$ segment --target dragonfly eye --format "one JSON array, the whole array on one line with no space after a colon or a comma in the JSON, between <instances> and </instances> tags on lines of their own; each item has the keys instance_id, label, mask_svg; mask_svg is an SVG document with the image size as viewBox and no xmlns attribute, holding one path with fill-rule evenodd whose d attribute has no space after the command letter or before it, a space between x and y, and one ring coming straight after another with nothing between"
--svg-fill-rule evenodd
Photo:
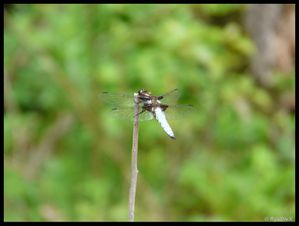
<instances>
[{"instance_id":1,"label":"dragonfly eye","mask_svg":"<svg viewBox=\"0 0 299 226\"><path fill-rule=\"evenodd\" d=\"M141 95L150 95L152 94L144 89L142 89L138 91L138 94Z\"/></svg>"},{"instance_id":2,"label":"dragonfly eye","mask_svg":"<svg viewBox=\"0 0 299 226\"><path fill-rule=\"evenodd\" d=\"M151 98L147 96L140 96L139 99L145 102L146 101L152 100L151 99Z\"/></svg>"}]
</instances>

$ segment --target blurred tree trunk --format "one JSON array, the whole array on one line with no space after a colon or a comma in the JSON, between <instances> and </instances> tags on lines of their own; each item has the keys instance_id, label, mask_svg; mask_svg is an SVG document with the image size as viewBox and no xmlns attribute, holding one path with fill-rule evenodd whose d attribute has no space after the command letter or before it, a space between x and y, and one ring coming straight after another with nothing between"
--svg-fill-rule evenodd
<instances>
[{"instance_id":1,"label":"blurred tree trunk","mask_svg":"<svg viewBox=\"0 0 299 226\"><path fill-rule=\"evenodd\" d=\"M285 73L291 72L294 68L295 60L295 5L285 4L254 4L248 5L248 9L246 13L246 27L254 42L256 43L257 51L251 60L251 70L257 81L262 85L266 87L271 86L273 79L272 77L273 71L279 71Z\"/></svg>"}]
</instances>

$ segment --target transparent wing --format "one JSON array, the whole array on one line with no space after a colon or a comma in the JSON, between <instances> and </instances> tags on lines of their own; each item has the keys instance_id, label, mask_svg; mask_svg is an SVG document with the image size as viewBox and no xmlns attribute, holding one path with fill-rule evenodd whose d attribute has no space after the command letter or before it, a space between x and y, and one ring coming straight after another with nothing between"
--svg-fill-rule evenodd
<instances>
[{"instance_id":1,"label":"transparent wing","mask_svg":"<svg viewBox=\"0 0 299 226\"><path fill-rule=\"evenodd\" d=\"M109 105L113 107L124 106L134 106L134 94L125 93L123 94L116 94L107 92L103 92L98 95L101 100Z\"/></svg>"},{"instance_id":2,"label":"transparent wing","mask_svg":"<svg viewBox=\"0 0 299 226\"><path fill-rule=\"evenodd\" d=\"M172 90L168 92L163 95L160 96L163 96L163 99L161 99L161 102L169 105L170 104L175 104L179 98L180 94L180 91L177 89L173 89L175 90Z\"/></svg>"},{"instance_id":3,"label":"transparent wing","mask_svg":"<svg viewBox=\"0 0 299 226\"><path fill-rule=\"evenodd\" d=\"M165 111L166 118L172 120L179 120L184 119L189 116L190 116L195 113L196 113L196 109L194 106L187 104L181 104L179 105L169 105L169 106Z\"/></svg>"},{"instance_id":4,"label":"transparent wing","mask_svg":"<svg viewBox=\"0 0 299 226\"><path fill-rule=\"evenodd\" d=\"M111 112L112 114L112 116L122 119L127 120L134 120L134 107L121 107L119 108L113 108ZM153 119L153 114L150 112L146 111L140 114L139 115L139 121L144 121ZM141 112L142 110L141 106L139 106L139 108L138 112Z\"/></svg>"}]
</instances>

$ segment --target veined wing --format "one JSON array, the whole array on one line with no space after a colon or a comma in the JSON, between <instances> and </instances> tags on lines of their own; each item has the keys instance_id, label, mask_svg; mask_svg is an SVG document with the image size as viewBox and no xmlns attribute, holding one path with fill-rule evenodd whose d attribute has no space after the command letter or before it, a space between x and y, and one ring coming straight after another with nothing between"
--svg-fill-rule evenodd
<instances>
[{"instance_id":1,"label":"veined wing","mask_svg":"<svg viewBox=\"0 0 299 226\"><path fill-rule=\"evenodd\" d=\"M196 108L194 106L187 104L181 104L177 105L169 105L169 106L165 111L166 118L172 120L179 120L184 119L189 116L190 116L196 112Z\"/></svg>"},{"instance_id":2,"label":"veined wing","mask_svg":"<svg viewBox=\"0 0 299 226\"><path fill-rule=\"evenodd\" d=\"M174 104L172 105L176 104L177 100L178 100L180 95L180 91L177 89L173 89L175 90L172 90L168 92L163 95L160 95L164 97L161 100L161 102L169 105L170 104Z\"/></svg>"},{"instance_id":3,"label":"veined wing","mask_svg":"<svg viewBox=\"0 0 299 226\"><path fill-rule=\"evenodd\" d=\"M126 120L134 120L134 107L120 107L116 108L113 108L111 112L111 114L115 117ZM139 115L139 121L144 121L153 119L153 114L150 112L146 111L140 114ZM139 108L138 112L140 112L142 111L142 107L140 105Z\"/></svg>"},{"instance_id":4,"label":"veined wing","mask_svg":"<svg viewBox=\"0 0 299 226\"><path fill-rule=\"evenodd\" d=\"M133 94L126 93L122 94L118 94L107 92L103 92L99 94L99 98L103 101L109 105L113 107L124 106L134 106L134 94L132 93Z\"/></svg>"}]
</instances>

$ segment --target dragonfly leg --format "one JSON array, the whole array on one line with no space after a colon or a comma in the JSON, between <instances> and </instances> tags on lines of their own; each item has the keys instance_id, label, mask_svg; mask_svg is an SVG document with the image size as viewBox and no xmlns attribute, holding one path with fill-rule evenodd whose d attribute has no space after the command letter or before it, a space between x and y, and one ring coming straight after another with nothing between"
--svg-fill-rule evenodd
<instances>
[{"instance_id":1,"label":"dragonfly leg","mask_svg":"<svg viewBox=\"0 0 299 226\"><path fill-rule=\"evenodd\" d=\"M146 109L142 109L142 111L141 111L134 116L136 116L141 114L146 111L144 110Z\"/></svg>"}]
</instances>

